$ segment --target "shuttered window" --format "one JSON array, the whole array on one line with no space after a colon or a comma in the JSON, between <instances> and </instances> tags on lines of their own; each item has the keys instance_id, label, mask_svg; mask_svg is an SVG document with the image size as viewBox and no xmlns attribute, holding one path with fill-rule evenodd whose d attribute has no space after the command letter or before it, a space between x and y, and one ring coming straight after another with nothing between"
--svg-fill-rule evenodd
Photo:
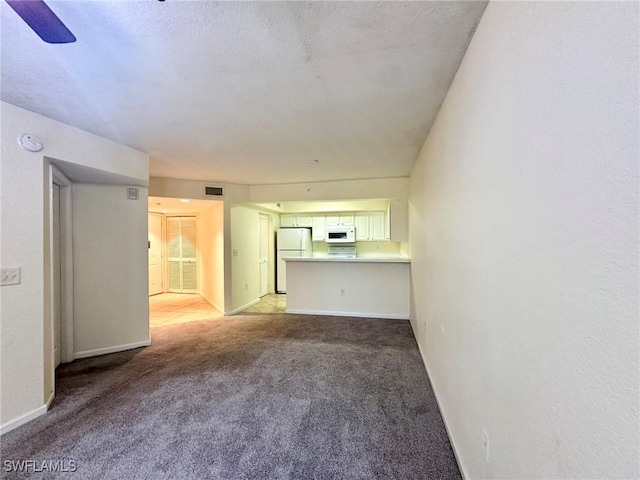
<instances>
[{"instance_id":1,"label":"shuttered window","mask_svg":"<svg viewBox=\"0 0 640 480\"><path fill-rule=\"evenodd\" d=\"M167 217L167 246L169 291L179 293L197 293L197 263L196 228L196 217Z\"/></svg>"}]
</instances>

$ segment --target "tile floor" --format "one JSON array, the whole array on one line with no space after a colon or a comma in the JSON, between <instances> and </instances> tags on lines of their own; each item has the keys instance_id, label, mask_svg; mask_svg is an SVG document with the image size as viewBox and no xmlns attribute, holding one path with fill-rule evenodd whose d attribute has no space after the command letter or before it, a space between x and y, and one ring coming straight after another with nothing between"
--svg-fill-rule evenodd
<instances>
[{"instance_id":1,"label":"tile floor","mask_svg":"<svg viewBox=\"0 0 640 480\"><path fill-rule=\"evenodd\" d=\"M150 321L150 327L155 327L218 318L224 315L216 309L198 294L165 293L149 297ZM269 294L261 298L260 302L239 313L251 315L277 313L284 313L286 306L286 294Z\"/></svg>"},{"instance_id":2,"label":"tile floor","mask_svg":"<svg viewBox=\"0 0 640 480\"><path fill-rule=\"evenodd\" d=\"M199 295L194 294L165 293L149 297L150 321L150 327L154 327L218 318L223 314L217 310L208 302Z\"/></svg>"},{"instance_id":3,"label":"tile floor","mask_svg":"<svg viewBox=\"0 0 640 480\"><path fill-rule=\"evenodd\" d=\"M261 298L260 302L244 310L239 314L264 314L285 313L286 305L286 294L274 294L267 294Z\"/></svg>"}]
</instances>

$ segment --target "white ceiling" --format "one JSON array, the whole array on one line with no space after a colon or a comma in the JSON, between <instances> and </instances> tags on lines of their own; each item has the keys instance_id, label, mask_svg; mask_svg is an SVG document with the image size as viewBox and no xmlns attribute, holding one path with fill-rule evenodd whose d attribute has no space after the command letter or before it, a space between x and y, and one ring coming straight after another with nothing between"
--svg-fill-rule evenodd
<instances>
[{"instance_id":1,"label":"white ceiling","mask_svg":"<svg viewBox=\"0 0 640 480\"><path fill-rule=\"evenodd\" d=\"M0 6L2 18L2 100L149 153L151 176L157 176L247 184L263 184L408 176L487 2L482 1L460 2L229 2L168 0L112 1L47 1L78 39L75 44L47 45L2 1Z\"/></svg>"}]
</instances>

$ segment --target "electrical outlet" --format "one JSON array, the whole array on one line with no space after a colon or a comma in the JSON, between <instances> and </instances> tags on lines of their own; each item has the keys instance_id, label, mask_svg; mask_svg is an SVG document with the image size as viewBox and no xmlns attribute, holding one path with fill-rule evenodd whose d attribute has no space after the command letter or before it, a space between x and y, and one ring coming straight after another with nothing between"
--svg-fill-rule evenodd
<instances>
[{"instance_id":1,"label":"electrical outlet","mask_svg":"<svg viewBox=\"0 0 640 480\"><path fill-rule=\"evenodd\" d=\"M0 274L0 285L4 286L9 285L16 285L21 283L21 271L19 267L15 267L11 268L2 268Z\"/></svg>"},{"instance_id":2,"label":"electrical outlet","mask_svg":"<svg viewBox=\"0 0 640 480\"><path fill-rule=\"evenodd\" d=\"M340 289L340 296L345 296L346 292L345 294L345 289Z\"/></svg>"},{"instance_id":3,"label":"electrical outlet","mask_svg":"<svg viewBox=\"0 0 640 480\"><path fill-rule=\"evenodd\" d=\"M487 463L489 463L489 458L490 460L489 453L489 438L488 434L484 428L482 431L482 436L483 446L485 453L486 464Z\"/></svg>"},{"instance_id":4,"label":"electrical outlet","mask_svg":"<svg viewBox=\"0 0 640 480\"><path fill-rule=\"evenodd\" d=\"M249 284L247 283L245 283L245 290L248 290Z\"/></svg>"}]
</instances>

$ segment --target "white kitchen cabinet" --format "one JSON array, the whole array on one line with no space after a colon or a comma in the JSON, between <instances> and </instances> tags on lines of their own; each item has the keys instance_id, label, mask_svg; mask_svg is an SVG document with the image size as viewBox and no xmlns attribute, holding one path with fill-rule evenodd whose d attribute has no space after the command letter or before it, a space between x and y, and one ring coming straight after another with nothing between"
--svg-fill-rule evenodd
<instances>
[{"instance_id":1,"label":"white kitchen cabinet","mask_svg":"<svg viewBox=\"0 0 640 480\"><path fill-rule=\"evenodd\" d=\"M394 242L408 242L408 209L407 200L390 200L387 210L386 227L386 239Z\"/></svg>"},{"instance_id":2,"label":"white kitchen cabinet","mask_svg":"<svg viewBox=\"0 0 640 480\"><path fill-rule=\"evenodd\" d=\"M319 215L314 215L312 218L312 241L324 241L326 232L326 219L324 214Z\"/></svg>"},{"instance_id":3,"label":"white kitchen cabinet","mask_svg":"<svg viewBox=\"0 0 640 480\"><path fill-rule=\"evenodd\" d=\"M301 227L312 227L313 225L313 219L312 215L306 214L298 214L296 217L296 222L297 222L296 226Z\"/></svg>"},{"instance_id":4,"label":"white kitchen cabinet","mask_svg":"<svg viewBox=\"0 0 640 480\"><path fill-rule=\"evenodd\" d=\"M367 212L355 213L355 229L356 241L365 241L369 240L369 227L370 215Z\"/></svg>"},{"instance_id":5,"label":"white kitchen cabinet","mask_svg":"<svg viewBox=\"0 0 640 480\"><path fill-rule=\"evenodd\" d=\"M385 212L362 212L355 215L356 241L383 241L386 239L385 230Z\"/></svg>"},{"instance_id":6,"label":"white kitchen cabinet","mask_svg":"<svg viewBox=\"0 0 640 480\"><path fill-rule=\"evenodd\" d=\"M326 215L326 226L353 226L355 223L355 218L353 213L343 213L341 214L330 214Z\"/></svg>"},{"instance_id":7,"label":"white kitchen cabinet","mask_svg":"<svg viewBox=\"0 0 640 480\"><path fill-rule=\"evenodd\" d=\"M370 240L375 241L382 241L386 239L386 219L385 212L372 212L369 217L369 236Z\"/></svg>"},{"instance_id":8,"label":"white kitchen cabinet","mask_svg":"<svg viewBox=\"0 0 640 480\"><path fill-rule=\"evenodd\" d=\"M281 214L280 217L280 226L283 227L295 227L296 225L296 215L294 214Z\"/></svg>"},{"instance_id":9,"label":"white kitchen cabinet","mask_svg":"<svg viewBox=\"0 0 640 480\"><path fill-rule=\"evenodd\" d=\"M308 214L280 214L280 227L312 227L313 225L312 216Z\"/></svg>"}]
</instances>

